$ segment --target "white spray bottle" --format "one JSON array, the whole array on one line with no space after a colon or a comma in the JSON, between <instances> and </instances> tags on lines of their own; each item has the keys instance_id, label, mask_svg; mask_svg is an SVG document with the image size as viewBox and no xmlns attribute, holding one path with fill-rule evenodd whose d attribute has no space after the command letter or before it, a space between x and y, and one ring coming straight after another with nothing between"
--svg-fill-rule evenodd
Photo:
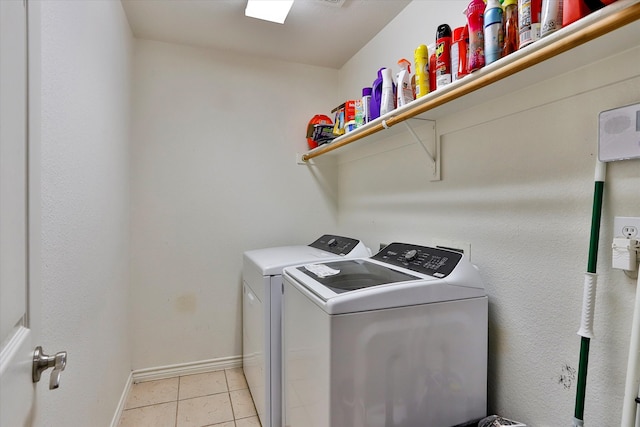
<instances>
[{"instance_id":1,"label":"white spray bottle","mask_svg":"<svg viewBox=\"0 0 640 427\"><path fill-rule=\"evenodd\" d=\"M410 63L407 59L403 59L399 60L398 65L403 69L396 74L397 94L397 107L399 107L407 104L414 100L414 95L411 80L410 67Z\"/></svg>"},{"instance_id":2,"label":"white spray bottle","mask_svg":"<svg viewBox=\"0 0 640 427\"><path fill-rule=\"evenodd\" d=\"M392 72L390 68L386 68L382 70L382 90L380 110L380 116L388 113L395 109L395 103L396 99L394 91L394 85L393 81Z\"/></svg>"}]
</instances>

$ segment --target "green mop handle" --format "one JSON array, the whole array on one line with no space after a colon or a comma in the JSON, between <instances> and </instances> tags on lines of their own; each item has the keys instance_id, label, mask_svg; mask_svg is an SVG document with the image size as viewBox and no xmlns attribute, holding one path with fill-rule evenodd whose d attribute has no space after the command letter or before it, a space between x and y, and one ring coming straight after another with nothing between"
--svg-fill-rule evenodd
<instances>
[{"instance_id":1,"label":"green mop handle","mask_svg":"<svg viewBox=\"0 0 640 427\"><path fill-rule=\"evenodd\" d=\"M582 316L580 329L578 333L581 337L580 355L576 399L573 426L580 427L584 426L584 408L589 350L590 340L593 336L593 317L595 306L595 300L597 280L596 270L600 228L604 186L606 171L606 164L597 160L596 166L594 196L587 272L585 275Z\"/></svg>"}]
</instances>

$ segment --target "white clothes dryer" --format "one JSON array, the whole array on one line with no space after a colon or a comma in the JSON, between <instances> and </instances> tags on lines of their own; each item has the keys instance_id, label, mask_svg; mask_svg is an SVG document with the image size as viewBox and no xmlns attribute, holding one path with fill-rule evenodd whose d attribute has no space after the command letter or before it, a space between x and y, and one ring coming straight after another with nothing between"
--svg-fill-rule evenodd
<instances>
[{"instance_id":1,"label":"white clothes dryer","mask_svg":"<svg viewBox=\"0 0 640 427\"><path fill-rule=\"evenodd\" d=\"M309 245L274 247L245 251L243 259L243 369L262 427L282 427L281 354L281 301L283 289L282 278L283 267L304 263L319 262L348 258L359 258L371 255L370 251L360 240L334 235L324 235Z\"/></svg>"},{"instance_id":2,"label":"white clothes dryer","mask_svg":"<svg viewBox=\"0 0 640 427\"><path fill-rule=\"evenodd\" d=\"M448 250L393 242L373 257L289 267L284 269L283 325L283 359L284 427L450 427L486 417L488 323L488 302L480 274L463 254Z\"/></svg>"}]
</instances>

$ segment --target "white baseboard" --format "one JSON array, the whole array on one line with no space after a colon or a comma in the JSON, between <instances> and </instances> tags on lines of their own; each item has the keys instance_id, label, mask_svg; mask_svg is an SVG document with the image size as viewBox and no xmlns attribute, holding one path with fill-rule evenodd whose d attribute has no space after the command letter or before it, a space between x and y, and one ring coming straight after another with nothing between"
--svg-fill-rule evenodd
<instances>
[{"instance_id":1,"label":"white baseboard","mask_svg":"<svg viewBox=\"0 0 640 427\"><path fill-rule=\"evenodd\" d=\"M242 366L242 356L231 356L221 358L187 363L135 370L132 373L133 379L133 383L138 383L148 381L171 378L178 376L189 375L215 371L240 367Z\"/></svg>"},{"instance_id":2,"label":"white baseboard","mask_svg":"<svg viewBox=\"0 0 640 427\"><path fill-rule=\"evenodd\" d=\"M120 399L111 423L111 427L118 427L119 422L123 411L125 406L126 400L133 383L133 377L132 372L130 372L123 391L121 395Z\"/></svg>"},{"instance_id":3,"label":"white baseboard","mask_svg":"<svg viewBox=\"0 0 640 427\"><path fill-rule=\"evenodd\" d=\"M242 366L242 356L232 356L194 362L134 370L130 374L124 389L110 427L117 427L122 414L127 397L133 384L143 382L171 378L179 376L190 375L240 367Z\"/></svg>"}]
</instances>

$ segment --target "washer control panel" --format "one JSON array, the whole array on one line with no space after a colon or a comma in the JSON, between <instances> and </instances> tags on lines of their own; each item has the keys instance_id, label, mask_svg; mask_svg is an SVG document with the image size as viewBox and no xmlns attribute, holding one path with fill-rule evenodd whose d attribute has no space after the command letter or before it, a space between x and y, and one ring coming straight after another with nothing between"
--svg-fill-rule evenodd
<instances>
[{"instance_id":1,"label":"washer control panel","mask_svg":"<svg viewBox=\"0 0 640 427\"><path fill-rule=\"evenodd\" d=\"M440 248L436 248L400 243L391 243L371 258L383 262L405 268L427 275L438 278L443 278L449 275L455 268L462 259L462 254L457 252Z\"/></svg>"},{"instance_id":2,"label":"washer control panel","mask_svg":"<svg viewBox=\"0 0 640 427\"><path fill-rule=\"evenodd\" d=\"M339 255L348 255L360 242L359 240L335 235L324 235L309 245L309 246Z\"/></svg>"}]
</instances>

